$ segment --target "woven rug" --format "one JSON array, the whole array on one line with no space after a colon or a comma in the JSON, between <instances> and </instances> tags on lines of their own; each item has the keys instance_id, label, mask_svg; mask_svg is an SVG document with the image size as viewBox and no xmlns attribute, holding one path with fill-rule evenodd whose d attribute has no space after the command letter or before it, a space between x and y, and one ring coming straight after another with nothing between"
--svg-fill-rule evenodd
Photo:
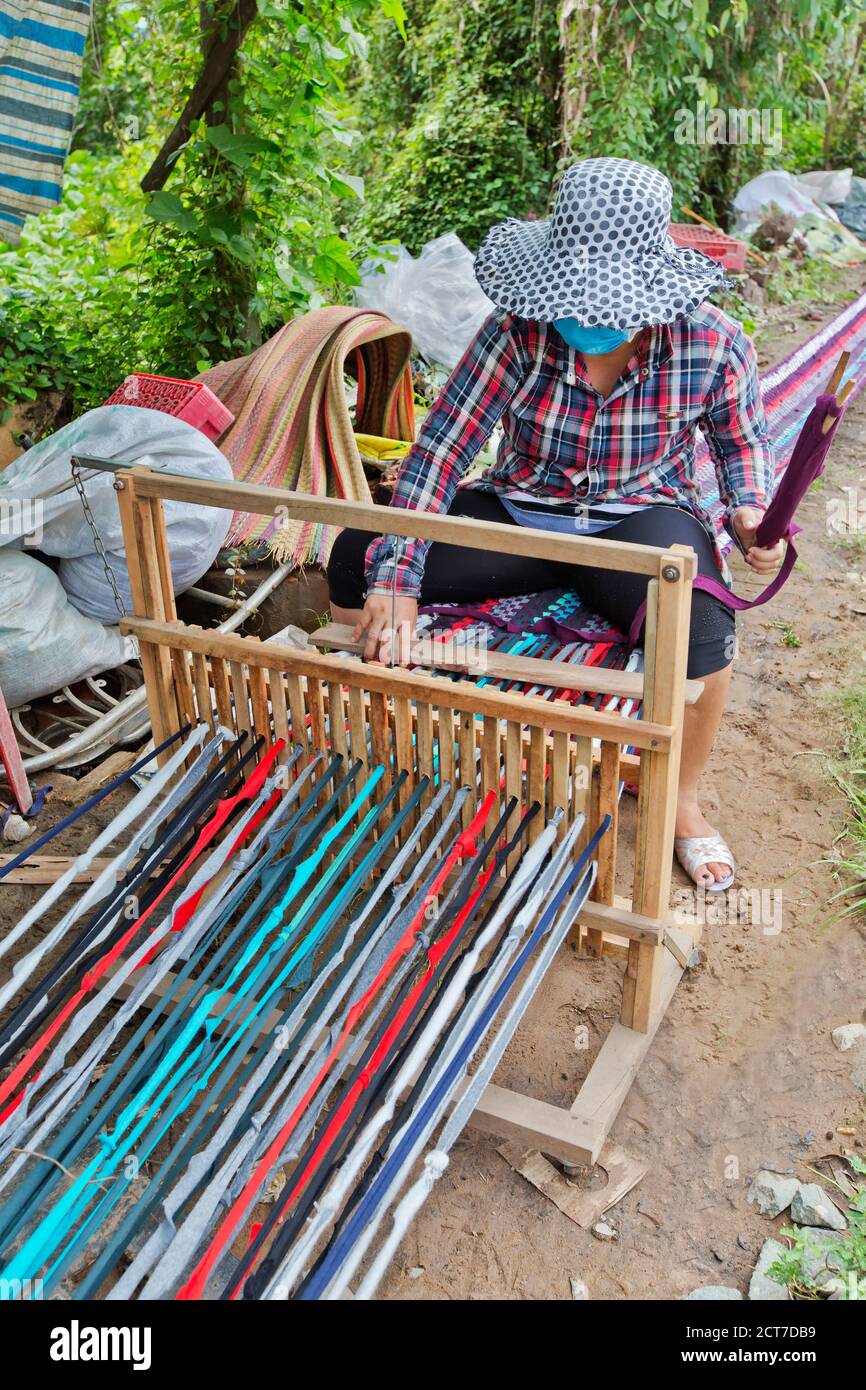
<instances>
[{"instance_id":1,"label":"woven rug","mask_svg":"<svg viewBox=\"0 0 866 1390\"><path fill-rule=\"evenodd\" d=\"M353 430L407 441L414 438L410 335L382 314L341 306L318 309L290 322L252 354L214 367L199 377L235 415L235 421L218 442L237 480L323 496L334 496L367 502L372 501ZM225 545L269 539L276 561L282 562L326 564L335 528L239 512L234 515ZM353 421L349 414L344 383L346 371L357 379L358 391Z\"/></svg>"}]
</instances>

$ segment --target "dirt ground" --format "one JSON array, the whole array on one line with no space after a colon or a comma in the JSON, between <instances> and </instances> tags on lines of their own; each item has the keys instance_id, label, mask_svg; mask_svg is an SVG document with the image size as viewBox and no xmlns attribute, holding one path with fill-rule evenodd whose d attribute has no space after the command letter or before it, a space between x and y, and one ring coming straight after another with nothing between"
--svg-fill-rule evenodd
<instances>
[{"instance_id":1,"label":"dirt ground","mask_svg":"<svg viewBox=\"0 0 866 1390\"><path fill-rule=\"evenodd\" d=\"M825 1133L852 1124L866 1145L866 1057L833 1048L830 1030L860 1018L866 1005L866 935L862 918L829 922L828 900L839 886L820 860L830 854L844 814L843 801L827 773L826 754L834 752L834 725L828 717L833 693L863 681L866 655L866 557L835 544L826 524L827 502L866 485L866 397L860 397L839 429L825 478L805 502L799 564L781 597L739 619L739 652L730 705L704 782L705 808L738 857L739 888L764 895L760 922L738 901L725 903L727 922L707 921L702 940L706 962L684 978L613 1129L611 1138L650 1168L643 1180L607 1214L620 1239L604 1244L574 1223L506 1163L495 1139L465 1131L433 1196L416 1221L378 1295L384 1299L569 1299L572 1276L587 1283L590 1299L671 1299L705 1283L733 1285L746 1292L757 1251L785 1218L770 1223L745 1203L750 1175L765 1165L809 1179L803 1166L854 1141ZM612 960L592 961L562 951L498 1071L498 1083L568 1108L617 1013L621 966ZM758 342L762 370L818 330L810 311L832 318L839 306L775 310L776 326ZM675 869L674 905L684 907L685 875ZM588 1027L590 1049L575 1050L576 1028ZM852 298L865 287L862 269L849 279ZM748 591L742 566L736 573L737 589ZM802 645L786 644L785 623ZM624 833L635 806L623 806Z\"/></svg>"},{"instance_id":2,"label":"dirt ground","mask_svg":"<svg viewBox=\"0 0 866 1390\"><path fill-rule=\"evenodd\" d=\"M845 807L825 767L837 728L828 716L833 693L863 680L866 651L866 552L847 551L834 541L825 522L828 499L845 499L844 487L866 487L866 395L851 408L837 438L825 480L806 501L800 565L773 606L739 619L740 649L731 702L705 782L705 807L738 856L740 889L764 894L765 922L745 919L739 903L727 901L728 921L708 921L703 936L704 963L684 978L612 1132L617 1144L648 1165L647 1175L608 1215L620 1238L604 1245L574 1223L509 1167L492 1140L467 1130L453 1152L450 1166L414 1225L378 1295L384 1299L570 1299L570 1277L585 1280L591 1299L676 1298L702 1283L731 1284L745 1291L757 1251L775 1226L745 1205L749 1176L761 1166L793 1170L853 1142L825 1132L852 1123L866 1144L866 1059L833 1048L829 1031L861 1017L866 1001L863 924L847 918L828 925L828 899L838 886L821 859L831 853ZM497 1082L568 1108L619 1009L621 963L584 959L563 951L500 1066ZM816 331L815 311L832 318L838 304L775 310L775 327L758 344L763 368ZM56 854L76 853L116 811L114 799L49 847ZM17 919L41 889L0 885L0 929ZM69 808L56 801L40 816L40 830L62 817ZM623 844L635 812L628 797L622 807ZM675 869L675 905L684 906L685 877ZM866 285L863 269L850 275L851 297ZM589 1048L574 1045L581 1024L588 1031ZM630 892L627 859L618 891ZM748 587L741 568L736 577L740 593Z\"/></svg>"}]
</instances>

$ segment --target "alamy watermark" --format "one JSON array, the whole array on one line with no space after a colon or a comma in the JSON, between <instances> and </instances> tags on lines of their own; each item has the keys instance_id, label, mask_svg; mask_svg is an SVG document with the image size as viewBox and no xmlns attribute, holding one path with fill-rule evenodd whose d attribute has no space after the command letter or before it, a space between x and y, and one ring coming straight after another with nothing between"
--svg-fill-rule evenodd
<instances>
[{"instance_id":1,"label":"alamy watermark","mask_svg":"<svg viewBox=\"0 0 866 1390\"><path fill-rule=\"evenodd\" d=\"M44 506L42 498L15 498L11 499L0 499L0 536L23 540L23 545L37 547L42 543L43 533Z\"/></svg>"},{"instance_id":2,"label":"alamy watermark","mask_svg":"<svg viewBox=\"0 0 866 1390\"><path fill-rule=\"evenodd\" d=\"M694 108L679 108L675 113L674 141L679 144L706 145L763 145L780 152L783 140L783 110L779 108L733 108L708 107L701 99Z\"/></svg>"},{"instance_id":3,"label":"alamy watermark","mask_svg":"<svg viewBox=\"0 0 866 1390\"><path fill-rule=\"evenodd\" d=\"M762 936L777 936L781 934L783 923L783 896L780 888L734 888L724 891L708 891L702 884L692 888L680 888L674 894L673 921L682 926L697 922L703 925L718 925L735 924L760 927Z\"/></svg>"}]
</instances>

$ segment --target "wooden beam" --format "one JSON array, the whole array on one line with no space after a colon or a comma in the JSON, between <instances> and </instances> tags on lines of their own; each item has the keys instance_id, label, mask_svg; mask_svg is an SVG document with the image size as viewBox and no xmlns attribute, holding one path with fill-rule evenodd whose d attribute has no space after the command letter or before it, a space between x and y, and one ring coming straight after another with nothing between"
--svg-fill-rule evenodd
<instances>
[{"instance_id":1,"label":"wooden beam","mask_svg":"<svg viewBox=\"0 0 866 1390\"><path fill-rule=\"evenodd\" d=\"M655 945L663 940L665 932L664 924L656 920L631 911L630 907L587 899L580 911L578 920L585 928L618 937Z\"/></svg>"},{"instance_id":2,"label":"wooden beam","mask_svg":"<svg viewBox=\"0 0 866 1390\"><path fill-rule=\"evenodd\" d=\"M472 1127L522 1144L576 1165L591 1164L604 1143L593 1122L550 1104L532 1099L491 1083L486 1088L469 1121ZM456 1091L458 1100L467 1081Z\"/></svg>"},{"instance_id":3,"label":"wooden beam","mask_svg":"<svg viewBox=\"0 0 866 1390\"><path fill-rule=\"evenodd\" d=\"M657 575L663 548L631 543L611 543L591 536L559 534L540 529L454 517L428 511L403 509L304 494L283 489L235 481L222 483L140 468L118 474L119 478L134 477L138 495L271 516L279 513L293 519L392 535L431 540L476 549L651 576ZM694 551L683 557L686 579L693 579L697 571Z\"/></svg>"},{"instance_id":4,"label":"wooden beam","mask_svg":"<svg viewBox=\"0 0 866 1390\"><path fill-rule=\"evenodd\" d=\"M364 663L267 641L255 643L237 635L192 630L179 623L162 623L136 616L120 621L121 632L135 636L146 646L183 650L318 679L325 683L336 680L378 694L443 705L549 730L598 738L652 750L666 748L674 735L674 727L645 720L634 720L585 707L504 692L373 663Z\"/></svg>"},{"instance_id":5,"label":"wooden beam","mask_svg":"<svg viewBox=\"0 0 866 1390\"><path fill-rule=\"evenodd\" d=\"M548 686L555 689L582 690L640 700L643 696L643 674L544 659L514 656L494 649L484 650L477 660L457 649L449 651L447 643L438 643L423 637L413 642L410 653L412 664L476 676L491 676L532 686ZM310 642L319 650L333 649L359 656L364 652L364 640L353 641L353 629L348 625L329 623L310 634ZM703 682L689 680L686 684L686 703L694 703L703 692Z\"/></svg>"},{"instance_id":6,"label":"wooden beam","mask_svg":"<svg viewBox=\"0 0 866 1390\"><path fill-rule=\"evenodd\" d=\"M43 885L52 884L67 871L69 867L75 863L76 856L59 856L34 854L17 868L11 871L0 880L0 888L5 884L24 884ZM113 862L111 858L97 857L84 872L77 874L71 882L78 884L88 884L94 882L108 865ZM0 857L0 870L17 856L3 853Z\"/></svg>"},{"instance_id":7,"label":"wooden beam","mask_svg":"<svg viewBox=\"0 0 866 1390\"><path fill-rule=\"evenodd\" d=\"M674 545L660 563L659 576L649 584L645 636L646 691L643 712L650 719L662 718L676 729L674 737L664 749L648 751L641 776L638 806L633 901L635 910L659 921L668 913L683 717L683 694L687 664L691 590L683 566L687 551ZM624 1025L645 1033L653 1026L663 949L632 941L624 980L621 1020Z\"/></svg>"}]
</instances>

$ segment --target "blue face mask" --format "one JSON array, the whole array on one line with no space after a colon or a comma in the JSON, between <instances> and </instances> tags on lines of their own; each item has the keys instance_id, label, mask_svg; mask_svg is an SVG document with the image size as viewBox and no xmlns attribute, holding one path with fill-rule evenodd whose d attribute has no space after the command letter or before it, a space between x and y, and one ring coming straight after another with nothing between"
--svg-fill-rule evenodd
<instances>
[{"instance_id":1,"label":"blue face mask","mask_svg":"<svg viewBox=\"0 0 866 1390\"><path fill-rule=\"evenodd\" d=\"M554 321L555 328L566 344L585 355L599 355L609 353L629 340L628 335L621 331L603 327L584 327L574 318L562 318Z\"/></svg>"}]
</instances>

